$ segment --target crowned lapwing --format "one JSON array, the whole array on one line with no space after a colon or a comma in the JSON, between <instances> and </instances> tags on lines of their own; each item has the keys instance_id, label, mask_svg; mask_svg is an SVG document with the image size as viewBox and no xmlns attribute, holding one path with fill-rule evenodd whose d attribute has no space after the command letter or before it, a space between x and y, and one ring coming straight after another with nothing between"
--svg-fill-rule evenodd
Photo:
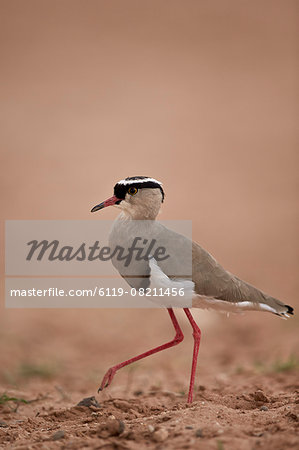
<instances>
[{"instance_id":1,"label":"crowned lapwing","mask_svg":"<svg viewBox=\"0 0 299 450\"><path fill-rule=\"evenodd\" d=\"M133 276L124 272L124 266L117 260L111 260L115 266L130 285L138 289L145 286L175 286L179 285L192 292L192 307L212 309L227 312L241 312L247 310L270 312L284 318L293 313L293 308L270 296L227 271L205 250L196 243L190 241L187 237L180 235L155 221L164 200L164 194L162 183L150 177L137 176L127 178L118 182L114 187L114 195L93 208L91 213L112 205L117 206L121 211L112 228L109 241L112 246L119 244L120 239L130 239L130 233L134 234L132 223L138 221L147 221L152 224L148 229L155 238L174 242L177 249L177 255L183 255L187 247L191 248L192 254L192 280L188 279L179 281L173 274L173 266L170 270L167 261L160 261L153 259L143 260L138 263L141 270L137 270L139 276ZM173 340L123 362L110 368L103 378L99 391L109 386L117 370L140 359L181 343L184 337L172 307L166 306L176 333ZM192 402L195 376L201 333L188 308L184 307L183 309L193 329L194 345L190 384L188 398L188 402ZM133 275L136 274L136 262L133 268ZM160 298L161 302L162 306L164 299Z\"/></svg>"}]
</instances>

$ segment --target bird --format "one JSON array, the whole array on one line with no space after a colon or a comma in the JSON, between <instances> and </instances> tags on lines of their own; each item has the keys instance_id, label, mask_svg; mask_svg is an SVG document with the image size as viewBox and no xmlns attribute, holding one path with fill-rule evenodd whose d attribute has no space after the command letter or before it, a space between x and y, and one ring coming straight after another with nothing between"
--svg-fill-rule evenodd
<instances>
[{"instance_id":1,"label":"bird","mask_svg":"<svg viewBox=\"0 0 299 450\"><path fill-rule=\"evenodd\" d=\"M269 295L224 269L209 252L187 237L167 228L156 220L165 198L163 184L154 178L143 176L133 176L120 180L115 184L113 196L93 207L90 212L95 212L110 206L115 206L121 211L113 224L109 239L109 245L116 246L125 241L129 242L136 234L136 226L144 225L143 230L147 231L147 238L152 238L171 247L171 251L175 248L176 254L175 263L171 265L167 259L160 261L150 255L148 259L138 261L129 269L117 258L112 259L112 263L130 286L138 290L150 287L184 288L192 300L182 307L192 328L194 341L192 362L188 396L188 403L192 403L198 356L201 337L201 331L194 319L190 310L192 308L212 309L224 312L262 311L271 313L283 318L287 318L294 313L294 308ZM170 301L164 297L158 296L155 301L166 307L175 331L175 337L170 341L111 367L104 376L98 391L102 390L110 385L117 371L122 368L141 359L179 344L183 341L184 336L174 311L175 300ZM178 277L174 274L178 263L183 260L180 265L177 273L184 272L186 256L191 248L191 273Z\"/></svg>"}]
</instances>

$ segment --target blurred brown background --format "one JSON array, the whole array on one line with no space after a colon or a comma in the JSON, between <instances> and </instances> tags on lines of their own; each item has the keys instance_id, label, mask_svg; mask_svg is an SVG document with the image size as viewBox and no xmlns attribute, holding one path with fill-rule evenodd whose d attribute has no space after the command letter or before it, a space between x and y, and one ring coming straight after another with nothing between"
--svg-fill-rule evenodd
<instances>
[{"instance_id":1,"label":"blurred brown background","mask_svg":"<svg viewBox=\"0 0 299 450\"><path fill-rule=\"evenodd\" d=\"M91 216L89 208L110 196L115 182L127 176L148 175L163 181L166 194L161 219L192 219L194 239L211 252L227 269L260 288L294 306L298 305L298 262L296 197L298 168L295 153L295 126L298 78L296 63L296 1L286 0L245 1L235 0L162 0L141 1L61 0L0 0L1 66L1 157L2 187L1 215L3 219L113 219L117 212L112 208ZM4 383L10 383L20 361L58 361L64 365L64 371L81 385L87 369L96 374L90 386L95 387L106 366L168 339L172 332L165 313L157 310L145 314L141 311L15 311L2 308L0 344ZM262 359L271 351L278 355L295 351L296 318L284 323L274 316L255 313L229 318L212 313L196 314L206 334L201 351L203 362L220 355L221 349L234 343L234 329L243 328L244 359L253 346L258 347ZM185 362L191 359L191 339L183 351L176 349L155 358L139 367L156 367L159 363L177 365L179 360L183 383L188 381ZM220 325L224 331L218 346L211 346L213 336L218 334ZM260 328L264 329L263 339L256 342L254 337Z\"/></svg>"}]
</instances>

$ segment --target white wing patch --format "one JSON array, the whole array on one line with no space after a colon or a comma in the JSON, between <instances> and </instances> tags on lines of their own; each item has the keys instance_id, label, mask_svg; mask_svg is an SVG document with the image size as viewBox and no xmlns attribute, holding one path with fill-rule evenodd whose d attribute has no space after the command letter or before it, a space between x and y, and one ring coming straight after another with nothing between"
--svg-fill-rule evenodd
<instances>
[{"instance_id":1,"label":"white wing patch","mask_svg":"<svg viewBox=\"0 0 299 450\"><path fill-rule=\"evenodd\" d=\"M220 312L231 313L240 313L246 311L264 311L273 313L283 318L287 318L290 316L284 312L279 313L273 308L266 304L262 303L257 303L248 301L238 302L231 302L217 299L209 297L196 294L193 298L192 307L204 309L210 309L215 310Z\"/></svg>"},{"instance_id":2,"label":"white wing patch","mask_svg":"<svg viewBox=\"0 0 299 450\"><path fill-rule=\"evenodd\" d=\"M150 278L150 285L149 287L153 293L153 288L160 292L160 288L164 292L169 289L170 293L173 287L178 291L181 289L184 294L183 296L177 295L178 296L166 295L160 295L156 297L152 295L150 298L150 300L161 305L169 308L173 307L188 308L192 308L192 298L194 294L194 283L190 280L186 280L182 279L178 280L171 280L161 269L154 258L151 258L149 261L151 271Z\"/></svg>"}]
</instances>

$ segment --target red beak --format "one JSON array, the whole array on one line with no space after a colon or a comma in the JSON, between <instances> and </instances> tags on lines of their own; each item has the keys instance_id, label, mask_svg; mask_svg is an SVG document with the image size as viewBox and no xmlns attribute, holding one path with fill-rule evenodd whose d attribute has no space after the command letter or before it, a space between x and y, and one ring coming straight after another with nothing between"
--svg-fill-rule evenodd
<instances>
[{"instance_id":1,"label":"red beak","mask_svg":"<svg viewBox=\"0 0 299 450\"><path fill-rule=\"evenodd\" d=\"M91 212L95 212L109 206L117 204L122 200L118 199L114 194L113 196L109 198L103 202L95 206L91 209Z\"/></svg>"}]
</instances>

